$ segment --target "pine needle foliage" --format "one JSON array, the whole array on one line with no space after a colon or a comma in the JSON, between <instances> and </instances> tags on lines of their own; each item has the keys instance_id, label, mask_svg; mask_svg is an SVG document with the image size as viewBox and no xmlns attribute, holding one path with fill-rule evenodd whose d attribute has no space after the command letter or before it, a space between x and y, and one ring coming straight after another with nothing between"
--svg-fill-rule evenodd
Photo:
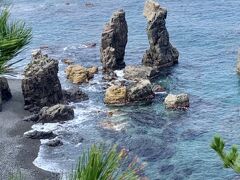
<instances>
[{"instance_id":1,"label":"pine needle foliage","mask_svg":"<svg viewBox=\"0 0 240 180\"><path fill-rule=\"evenodd\" d=\"M10 7L5 5L0 0L0 74L5 73L9 70L12 65L22 60L18 60L10 64L7 64L11 59L15 57L20 53L21 53L25 46L29 44L32 37L32 33L31 29L26 27L25 23L21 21L13 21L9 22L10 14Z\"/></svg>"},{"instance_id":2,"label":"pine needle foliage","mask_svg":"<svg viewBox=\"0 0 240 180\"><path fill-rule=\"evenodd\" d=\"M135 180L139 179L139 176L137 175L138 169L136 165L136 162L132 161L125 169L121 166L126 158L125 154L122 152L118 152L115 146L107 150L101 145L93 145L88 152L84 152L82 156L80 158L76 168L70 176L69 180Z\"/></svg>"},{"instance_id":3,"label":"pine needle foliage","mask_svg":"<svg viewBox=\"0 0 240 180\"><path fill-rule=\"evenodd\" d=\"M225 148L225 143L221 137L219 136L215 136L211 144L211 148L216 151L216 152L219 156L223 162L225 168L229 168L233 169L236 173L240 173L240 159L237 147L238 146L234 145L232 146L229 152L226 152L224 148Z\"/></svg>"}]
</instances>

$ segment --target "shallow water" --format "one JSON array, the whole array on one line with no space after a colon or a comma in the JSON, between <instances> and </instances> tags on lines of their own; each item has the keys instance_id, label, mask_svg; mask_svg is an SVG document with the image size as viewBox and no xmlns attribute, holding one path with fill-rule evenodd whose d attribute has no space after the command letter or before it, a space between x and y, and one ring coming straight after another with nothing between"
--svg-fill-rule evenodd
<instances>
[{"instance_id":1,"label":"shallow water","mask_svg":"<svg viewBox=\"0 0 240 180\"><path fill-rule=\"evenodd\" d=\"M146 166L145 173L150 179L229 179L240 179L232 171L223 169L219 159L209 146L212 138L216 133L220 134L227 140L228 144L239 143L240 136L239 130L240 124L239 112L240 92L240 81L235 71L237 50L240 45L240 13L239 9L240 1L236 0L204 0L200 1L186 0L162 0L161 4L168 9L167 25L172 42L180 52L180 63L167 71L155 82L166 87L169 92L177 93L186 92L190 94L191 102L191 108L187 111L173 112L165 110L162 104L163 96L158 96L152 104L148 105L113 108L106 107L103 103L103 82L101 82L101 75L97 75L89 85L82 86L83 90L89 94L90 100L76 105L76 119L65 124L57 124L44 126L54 130L63 137L64 146L57 148L48 148L42 145L38 157L34 162L38 167L55 172L62 172L67 171L73 167L76 160L83 148L94 142L116 143L129 149L132 154L137 155ZM46 45L48 46L50 55L59 59L70 58L85 66L100 65L99 54L100 37L104 25L109 19L113 11L121 8L125 9L129 28L129 41L127 47L125 60L127 64L140 64L144 51L149 47L145 31L146 21L142 14L144 1L136 0L97 0L93 1L94 7L85 7L84 3L90 1L64 0L39 1L35 0L14 0L14 6L12 7L13 17L22 17L33 29L34 38L29 48L20 57L27 57L19 69L21 73L23 65L29 62L31 49ZM99 124L106 120L125 124L123 130L115 132L102 129ZM64 76L63 70L65 66L60 62L60 75L61 81L66 88L71 86ZM106 111L118 109L118 113L114 117L110 118L106 116ZM96 48L87 49L82 45L91 42L97 42ZM42 128L39 124L33 128ZM70 1L70 6L64 3Z\"/></svg>"}]
</instances>

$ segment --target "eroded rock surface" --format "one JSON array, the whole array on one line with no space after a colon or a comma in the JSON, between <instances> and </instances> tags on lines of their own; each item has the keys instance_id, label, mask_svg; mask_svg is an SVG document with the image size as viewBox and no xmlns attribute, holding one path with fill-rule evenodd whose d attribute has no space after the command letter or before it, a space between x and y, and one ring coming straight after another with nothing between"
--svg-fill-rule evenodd
<instances>
[{"instance_id":1,"label":"eroded rock surface","mask_svg":"<svg viewBox=\"0 0 240 180\"><path fill-rule=\"evenodd\" d=\"M66 102L76 102L74 103L84 101L89 99L88 95L81 90L77 88L75 88L73 89L63 90L63 95L65 103Z\"/></svg>"},{"instance_id":2,"label":"eroded rock surface","mask_svg":"<svg viewBox=\"0 0 240 180\"><path fill-rule=\"evenodd\" d=\"M144 15L146 18L148 23L147 27L147 31L150 47L151 48L145 52L143 59L143 64L147 66L155 67L159 69L160 68L168 66L172 66L173 64L178 62L179 53L176 48L172 46L169 40L169 34L167 30L165 25L166 23L167 14L167 10L166 9L161 7L155 0L147 0L145 4L144 11Z\"/></svg>"},{"instance_id":3,"label":"eroded rock surface","mask_svg":"<svg viewBox=\"0 0 240 180\"><path fill-rule=\"evenodd\" d=\"M54 105L59 103L62 102L63 98L61 85L58 76L58 61L53 59L51 59L46 56L42 55L40 50L38 51L33 52L32 57L32 61L28 65L25 70L24 73L24 77L22 81L22 88L24 99L25 109L31 111L38 112L42 107Z\"/></svg>"},{"instance_id":4,"label":"eroded rock surface","mask_svg":"<svg viewBox=\"0 0 240 180\"><path fill-rule=\"evenodd\" d=\"M52 138L56 136L52 131L43 131L31 130L29 131L24 133L24 137L34 139L47 139Z\"/></svg>"},{"instance_id":5,"label":"eroded rock surface","mask_svg":"<svg viewBox=\"0 0 240 180\"><path fill-rule=\"evenodd\" d=\"M129 80L140 79L150 79L148 80L152 79L157 76L158 72L157 70L151 67L143 66L126 66L124 70L124 78Z\"/></svg>"},{"instance_id":6,"label":"eroded rock surface","mask_svg":"<svg viewBox=\"0 0 240 180\"><path fill-rule=\"evenodd\" d=\"M128 28L127 23L125 17L125 12L122 10L118 10L120 11L115 12L111 18L110 22L105 25L104 30L102 34L101 47L100 51L101 53L101 61L103 65L103 71L107 73L113 71L113 70L122 69L125 67L124 57L125 53L125 49L128 39Z\"/></svg>"},{"instance_id":7,"label":"eroded rock surface","mask_svg":"<svg viewBox=\"0 0 240 180\"><path fill-rule=\"evenodd\" d=\"M80 84L89 82L89 80L93 78L96 73L98 72L98 68L96 67L86 68L80 65L71 65L67 67L65 71L68 79L73 83L76 84Z\"/></svg>"},{"instance_id":8,"label":"eroded rock surface","mask_svg":"<svg viewBox=\"0 0 240 180\"><path fill-rule=\"evenodd\" d=\"M166 107L166 108L171 109L185 109L189 107L190 105L189 100L189 96L186 94L181 94L177 95L169 94L165 99L164 103Z\"/></svg>"}]
</instances>

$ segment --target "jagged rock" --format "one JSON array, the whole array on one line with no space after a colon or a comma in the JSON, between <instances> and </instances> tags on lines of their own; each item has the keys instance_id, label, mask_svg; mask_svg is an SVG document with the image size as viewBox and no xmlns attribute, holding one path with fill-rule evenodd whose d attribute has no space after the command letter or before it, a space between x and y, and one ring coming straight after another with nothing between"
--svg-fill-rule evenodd
<instances>
[{"instance_id":1,"label":"jagged rock","mask_svg":"<svg viewBox=\"0 0 240 180\"><path fill-rule=\"evenodd\" d=\"M39 118L38 114L32 114L32 115L25 117L24 117L23 121L24 121L31 122L29 121L33 122L37 122Z\"/></svg>"},{"instance_id":2,"label":"jagged rock","mask_svg":"<svg viewBox=\"0 0 240 180\"><path fill-rule=\"evenodd\" d=\"M240 50L238 50L238 54L237 65L237 73L239 73L240 75Z\"/></svg>"},{"instance_id":3,"label":"jagged rock","mask_svg":"<svg viewBox=\"0 0 240 180\"><path fill-rule=\"evenodd\" d=\"M65 103L66 102L79 102L84 101L89 99L87 94L84 93L84 92L77 88L73 88L75 89L63 90L63 95Z\"/></svg>"},{"instance_id":4,"label":"jagged rock","mask_svg":"<svg viewBox=\"0 0 240 180\"><path fill-rule=\"evenodd\" d=\"M22 81L22 88L24 99L25 107L24 107L26 110L38 112L42 107L54 105L59 103L62 102L63 98L61 85L58 76L58 61L47 57L42 55L40 49L39 51L35 51L32 55L32 59L31 63L27 66L24 72L24 77Z\"/></svg>"},{"instance_id":5,"label":"jagged rock","mask_svg":"<svg viewBox=\"0 0 240 180\"><path fill-rule=\"evenodd\" d=\"M65 105L59 104L58 104L51 107L43 107L40 111L38 115L38 122L48 123L55 122L71 120L74 118L74 112L73 107Z\"/></svg>"},{"instance_id":6,"label":"jagged rock","mask_svg":"<svg viewBox=\"0 0 240 180\"><path fill-rule=\"evenodd\" d=\"M165 99L164 103L166 107L166 108L171 109L185 109L189 107L190 106L189 101L189 96L186 94L181 94L177 95L169 94Z\"/></svg>"},{"instance_id":7,"label":"jagged rock","mask_svg":"<svg viewBox=\"0 0 240 180\"><path fill-rule=\"evenodd\" d=\"M103 72L110 72L114 70L121 69L125 67L124 57L125 53L125 49L128 39L128 28L127 23L125 19L125 12L122 10L117 10L119 11L115 12L111 18L110 22L105 25L104 30L102 34L101 45L100 52L101 50L101 61L103 65Z\"/></svg>"},{"instance_id":8,"label":"jagged rock","mask_svg":"<svg viewBox=\"0 0 240 180\"><path fill-rule=\"evenodd\" d=\"M65 64L70 65L75 64L73 63L75 62L70 59L64 59L61 61Z\"/></svg>"},{"instance_id":9,"label":"jagged rock","mask_svg":"<svg viewBox=\"0 0 240 180\"><path fill-rule=\"evenodd\" d=\"M95 73L97 73L97 71L98 71L96 67L88 68L86 68L80 65L71 65L67 67L65 71L67 75L67 78L75 84L78 84L90 82L88 81L93 78Z\"/></svg>"},{"instance_id":10,"label":"jagged rock","mask_svg":"<svg viewBox=\"0 0 240 180\"><path fill-rule=\"evenodd\" d=\"M173 47L169 41L169 35L165 25L166 23L165 21L167 17L167 10L163 8L154 0L147 0L145 4L144 11L144 15L146 18L148 22L147 31L150 47L150 49L146 51L146 52L143 57L143 63L144 65L158 68L158 69L163 67L170 66L178 62L179 53L175 47Z\"/></svg>"},{"instance_id":11,"label":"jagged rock","mask_svg":"<svg viewBox=\"0 0 240 180\"><path fill-rule=\"evenodd\" d=\"M117 77L116 73L112 71L113 72L104 73L103 78L103 80L110 81L116 80L117 78Z\"/></svg>"},{"instance_id":12,"label":"jagged rock","mask_svg":"<svg viewBox=\"0 0 240 180\"><path fill-rule=\"evenodd\" d=\"M166 93L166 91L162 86L158 85L154 85L152 89L155 94L159 94Z\"/></svg>"},{"instance_id":13,"label":"jagged rock","mask_svg":"<svg viewBox=\"0 0 240 180\"><path fill-rule=\"evenodd\" d=\"M150 81L145 79L137 79L139 80L131 83L119 85L113 85L111 86L106 90L104 102L107 104L112 105L125 105L125 104L138 102L147 101L153 99L154 95L153 91L152 90Z\"/></svg>"},{"instance_id":14,"label":"jagged rock","mask_svg":"<svg viewBox=\"0 0 240 180\"><path fill-rule=\"evenodd\" d=\"M56 136L52 131L42 131L32 130L24 133L24 137L34 139L47 139L52 138Z\"/></svg>"},{"instance_id":15,"label":"jagged rock","mask_svg":"<svg viewBox=\"0 0 240 180\"><path fill-rule=\"evenodd\" d=\"M48 140L45 144L44 142L44 144L51 147L55 147L63 145L63 142L57 137L53 139Z\"/></svg>"},{"instance_id":16,"label":"jagged rock","mask_svg":"<svg viewBox=\"0 0 240 180\"><path fill-rule=\"evenodd\" d=\"M106 90L104 102L107 104L125 104L126 102L127 94L127 90L125 86L116 86L114 85L110 87Z\"/></svg>"},{"instance_id":17,"label":"jagged rock","mask_svg":"<svg viewBox=\"0 0 240 180\"><path fill-rule=\"evenodd\" d=\"M12 96L8 83L7 79L4 77L0 77L0 111L2 111L2 103L3 101L7 101L11 99L12 97Z\"/></svg>"},{"instance_id":18,"label":"jagged rock","mask_svg":"<svg viewBox=\"0 0 240 180\"><path fill-rule=\"evenodd\" d=\"M146 79L142 79L135 83L131 84L127 89L127 92L128 102L137 102L146 101L150 100L154 98L154 93L153 93L150 81Z\"/></svg>"},{"instance_id":19,"label":"jagged rock","mask_svg":"<svg viewBox=\"0 0 240 180\"><path fill-rule=\"evenodd\" d=\"M127 79L131 80L138 79L152 79L157 76L158 72L157 70L151 67L143 66L126 66L124 70L124 78Z\"/></svg>"}]
</instances>

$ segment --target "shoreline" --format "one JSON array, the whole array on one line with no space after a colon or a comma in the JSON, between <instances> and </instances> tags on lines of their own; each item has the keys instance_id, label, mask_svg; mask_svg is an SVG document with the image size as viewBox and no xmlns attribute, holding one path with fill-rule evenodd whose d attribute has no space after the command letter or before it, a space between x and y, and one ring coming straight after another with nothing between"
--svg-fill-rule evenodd
<instances>
[{"instance_id":1,"label":"shoreline","mask_svg":"<svg viewBox=\"0 0 240 180\"><path fill-rule=\"evenodd\" d=\"M21 80L8 78L8 82L13 96L12 99L7 102L4 102L2 112L0 112L0 160L0 179L7 179L7 178L11 172L15 172L20 170L26 180L50 180L59 179L59 176L57 174L45 171L38 168L33 164L34 159L38 156L39 149L40 145L40 140L36 140L25 138L23 137L23 133L30 130L33 123L28 122L24 122L22 119L26 116L31 114L29 112L24 110L24 105L22 93L21 88Z\"/></svg>"}]
</instances>

